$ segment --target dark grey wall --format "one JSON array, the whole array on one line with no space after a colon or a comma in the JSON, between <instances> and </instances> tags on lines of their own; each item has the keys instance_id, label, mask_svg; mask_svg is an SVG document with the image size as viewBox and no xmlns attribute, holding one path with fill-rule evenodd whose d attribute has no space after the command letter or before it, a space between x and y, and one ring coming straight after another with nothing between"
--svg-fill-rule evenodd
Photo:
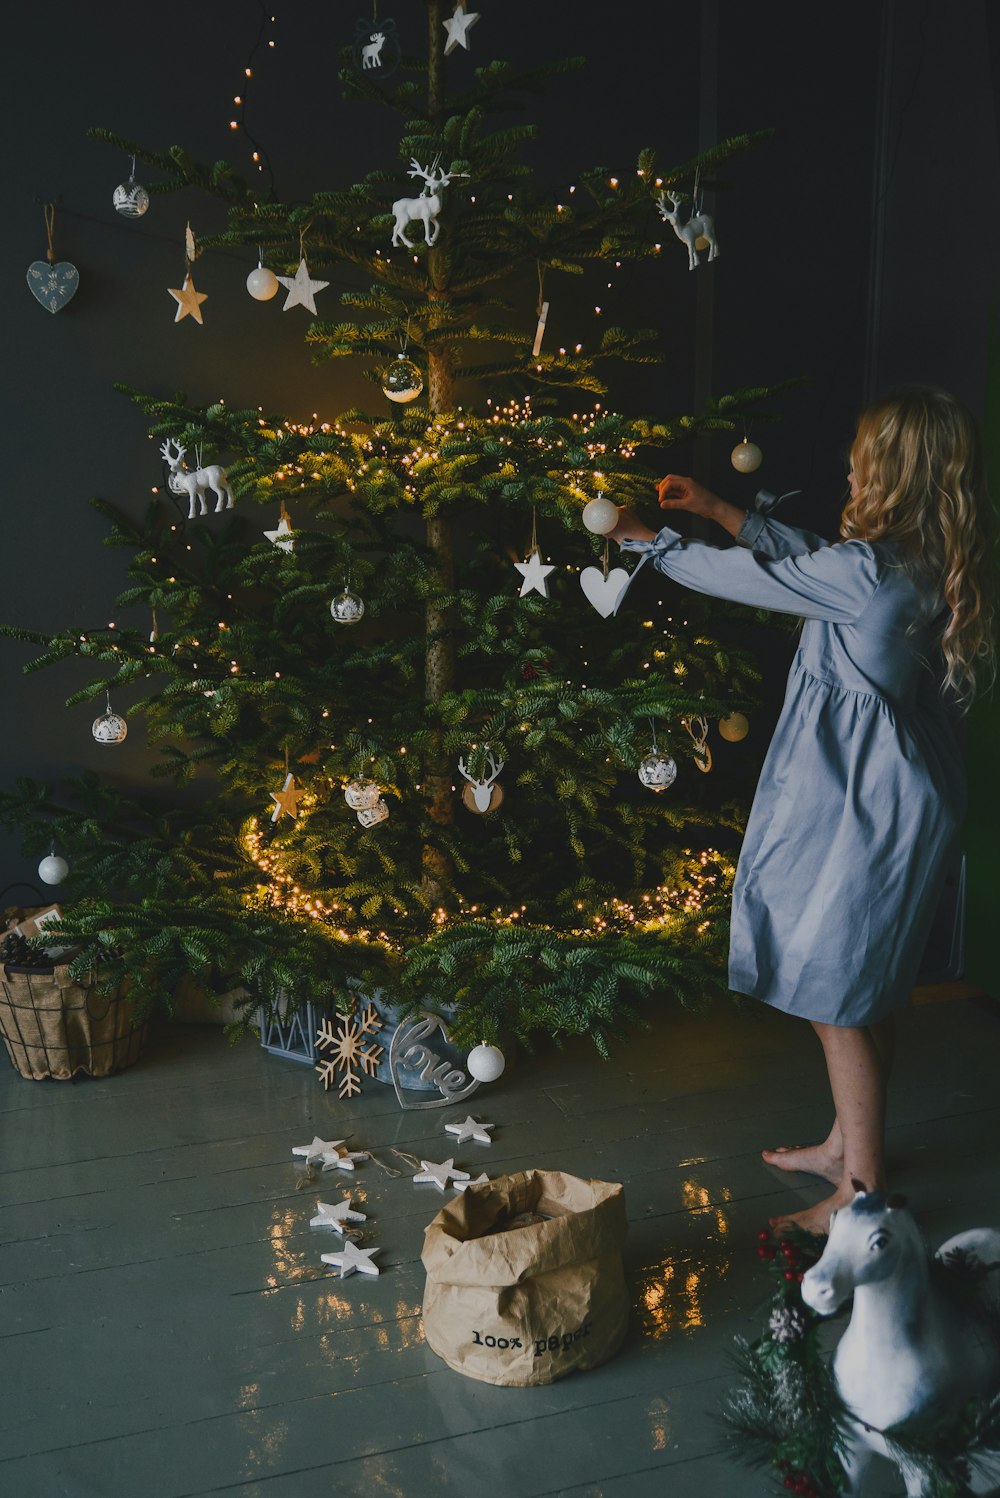
<instances>
[{"instance_id":1,"label":"dark grey wall","mask_svg":"<svg viewBox=\"0 0 1000 1498\"><path fill-rule=\"evenodd\" d=\"M979 400L995 238L995 135L985 127L990 98L982 0L898 6L886 103L890 148L876 192L880 11L870 0L755 6L720 0L717 54L703 60L715 77L719 134L774 125L777 138L728 172L734 189L716 203L722 258L690 275L681 245L666 242L662 262L583 289L551 284L553 341L589 336L595 299L612 319L660 326L667 357L663 367L617 378L611 396L629 408L660 414L691 406L694 391L697 276L713 275L713 387L806 374L811 383L785 400L783 425L755 432L766 452L760 483L810 491L791 516L833 533L843 492L843 450L864 392L874 200L883 193L885 235L876 366L880 380L935 379ZM86 499L96 492L138 513L160 471L136 410L111 388L121 380L151 391L328 415L371 393L347 364L311 368L303 346L307 315L252 302L243 288L249 256L208 254L198 263L198 286L209 293L204 327L175 323L167 286L179 284L185 219L206 234L221 223L217 208L197 200L162 199L134 226L114 214L110 195L129 163L83 136L88 124L105 124L161 148L178 141L209 160L232 152L229 105L260 20L254 0L138 7L115 0L98 8L54 0L42 26L23 7L6 26L4 104L6 138L4 464L7 545L0 554L0 619L45 629L108 622L123 571ZM640 145L656 144L666 162L683 160L698 147L700 10L645 1L626 11L564 3L482 0L472 60L582 52L590 65L530 110L543 129L533 155L557 191L591 162L627 172ZM281 195L293 199L395 159L394 121L362 106L344 107L332 76L336 48L352 33L357 7L290 4L276 11L275 50L263 59L251 100L256 134L268 145ZM24 648L0 641L8 729L1 749L3 779L110 762L89 736L90 710L61 705L78 678L71 667L23 678ZM81 268L81 289L69 309L53 317L35 304L23 282L28 262L45 254L41 202L60 201L56 250ZM711 475L735 500L749 503L756 482L732 474L725 440L711 454ZM392 12L416 45L424 22L421 0L398 0ZM142 771L140 732L111 768L124 778ZM16 849L0 849L0 884L25 872ZM319 301L323 315L335 315L334 285ZM524 288L526 326L532 323L533 288Z\"/></svg>"}]
</instances>

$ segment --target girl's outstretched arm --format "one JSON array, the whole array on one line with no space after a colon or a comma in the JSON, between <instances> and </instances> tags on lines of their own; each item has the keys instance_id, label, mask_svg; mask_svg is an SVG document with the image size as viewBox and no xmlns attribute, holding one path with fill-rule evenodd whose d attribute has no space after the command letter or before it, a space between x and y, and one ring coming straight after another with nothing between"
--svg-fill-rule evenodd
<instances>
[{"instance_id":1,"label":"girl's outstretched arm","mask_svg":"<svg viewBox=\"0 0 1000 1498\"><path fill-rule=\"evenodd\" d=\"M672 579L705 594L789 614L839 623L854 623L867 608L879 584L879 571L877 557L868 542L853 540L796 555L772 559L741 547L722 549L682 537L668 526L655 534L625 510L613 536L625 550L635 551Z\"/></svg>"}]
</instances>

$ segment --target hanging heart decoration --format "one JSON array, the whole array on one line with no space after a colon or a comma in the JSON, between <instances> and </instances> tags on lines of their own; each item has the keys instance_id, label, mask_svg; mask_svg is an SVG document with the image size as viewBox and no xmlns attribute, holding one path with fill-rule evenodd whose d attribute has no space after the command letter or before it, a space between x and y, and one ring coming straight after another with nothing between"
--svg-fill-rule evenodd
<instances>
[{"instance_id":1,"label":"hanging heart decoration","mask_svg":"<svg viewBox=\"0 0 1000 1498\"><path fill-rule=\"evenodd\" d=\"M448 1060L440 1057L428 1042L438 1033L446 1043L450 1035L444 1021L439 1015L423 1011L416 1018L403 1021L394 1032L389 1049L389 1068L399 1107L405 1110L423 1110L443 1107L461 1101L472 1094L480 1084ZM421 1081L431 1081L442 1096L431 1101L413 1102L406 1097L399 1073L404 1065L420 1072Z\"/></svg>"},{"instance_id":2,"label":"hanging heart decoration","mask_svg":"<svg viewBox=\"0 0 1000 1498\"><path fill-rule=\"evenodd\" d=\"M27 271L27 282L35 298L52 313L59 312L72 298L79 287L79 273L76 267L68 261L50 265L44 261L34 261Z\"/></svg>"},{"instance_id":3,"label":"hanging heart decoration","mask_svg":"<svg viewBox=\"0 0 1000 1498\"><path fill-rule=\"evenodd\" d=\"M608 618L614 611L621 595L631 578L631 573L623 568L614 568L605 575L602 568L591 566L582 570L578 577L585 596L602 618Z\"/></svg>"}]
</instances>

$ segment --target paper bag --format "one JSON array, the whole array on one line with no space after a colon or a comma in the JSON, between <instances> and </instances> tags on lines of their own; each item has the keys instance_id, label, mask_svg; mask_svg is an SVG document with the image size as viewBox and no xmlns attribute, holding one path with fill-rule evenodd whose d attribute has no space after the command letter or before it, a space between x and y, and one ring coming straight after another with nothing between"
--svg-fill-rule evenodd
<instances>
[{"instance_id":1,"label":"paper bag","mask_svg":"<svg viewBox=\"0 0 1000 1498\"><path fill-rule=\"evenodd\" d=\"M422 1260L427 1272L423 1306L424 1333L429 1346L454 1370L493 1384L526 1386L553 1382L569 1373L598 1366L619 1350L627 1329L629 1302L621 1256L627 1223L622 1185L581 1179L557 1171L531 1170L467 1189L442 1209L426 1229Z\"/></svg>"}]
</instances>

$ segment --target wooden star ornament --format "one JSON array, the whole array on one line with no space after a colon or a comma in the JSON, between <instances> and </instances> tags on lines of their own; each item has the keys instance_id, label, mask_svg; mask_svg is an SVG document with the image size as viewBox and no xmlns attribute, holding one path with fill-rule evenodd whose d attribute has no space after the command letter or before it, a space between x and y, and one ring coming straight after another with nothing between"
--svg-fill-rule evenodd
<instances>
[{"instance_id":1,"label":"wooden star ornament","mask_svg":"<svg viewBox=\"0 0 1000 1498\"><path fill-rule=\"evenodd\" d=\"M311 279L306 261L303 256L293 277L277 276L278 281L286 288L288 294L282 310L288 310L295 306L301 305L316 316L315 293L326 288L330 284L325 281Z\"/></svg>"},{"instance_id":2,"label":"wooden star ornament","mask_svg":"<svg viewBox=\"0 0 1000 1498\"><path fill-rule=\"evenodd\" d=\"M544 563L540 550L535 549L527 556L524 562L514 562L515 569L521 574L523 579L519 596L523 597L535 590L543 597L548 597L548 589L547 578L555 569L554 565Z\"/></svg>"},{"instance_id":3,"label":"wooden star ornament","mask_svg":"<svg viewBox=\"0 0 1000 1498\"><path fill-rule=\"evenodd\" d=\"M201 305L207 298L207 294L198 292L189 271L185 277L182 289L168 288L169 295L173 297L177 304L175 323L179 322L190 315L198 325L203 325L203 319L201 311Z\"/></svg>"},{"instance_id":4,"label":"wooden star ornament","mask_svg":"<svg viewBox=\"0 0 1000 1498\"><path fill-rule=\"evenodd\" d=\"M277 822L283 813L293 818L297 818L297 799L301 794L301 790L296 784L294 774L288 773L285 778L284 785L281 791L277 793L270 793L270 797L275 804L271 817L272 822Z\"/></svg>"},{"instance_id":5,"label":"wooden star ornament","mask_svg":"<svg viewBox=\"0 0 1000 1498\"><path fill-rule=\"evenodd\" d=\"M462 0L457 1L452 17L441 22L447 32L447 40L443 51L447 57L458 45L469 51L468 33L480 17L478 13L466 11Z\"/></svg>"}]
</instances>

